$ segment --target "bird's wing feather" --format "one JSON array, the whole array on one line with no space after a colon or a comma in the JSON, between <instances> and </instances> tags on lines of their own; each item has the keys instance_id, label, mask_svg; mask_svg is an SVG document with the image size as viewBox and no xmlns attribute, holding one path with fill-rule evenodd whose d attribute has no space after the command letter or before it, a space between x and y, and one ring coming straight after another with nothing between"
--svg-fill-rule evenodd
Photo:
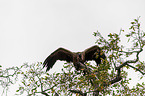
<instances>
[{"instance_id":1,"label":"bird's wing feather","mask_svg":"<svg viewBox=\"0 0 145 96\"><path fill-rule=\"evenodd\" d=\"M96 45L94 46L93 46L87 49L83 52L85 55L85 60L95 60L96 59L94 55L95 55L96 51L99 55L100 51L100 48Z\"/></svg>"},{"instance_id":2,"label":"bird's wing feather","mask_svg":"<svg viewBox=\"0 0 145 96\"><path fill-rule=\"evenodd\" d=\"M45 60L43 64L44 67L47 67L47 70L46 71L50 70L49 69L53 67L54 63L58 60L64 60L68 62L73 62L73 53L70 51L66 49L62 48L58 48L58 49L49 55Z\"/></svg>"},{"instance_id":3,"label":"bird's wing feather","mask_svg":"<svg viewBox=\"0 0 145 96\"><path fill-rule=\"evenodd\" d=\"M94 60L97 64L97 65L101 64L101 58L104 59L106 58L105 54L102 52L99 46L95 45L96 46L93 46L85 50L83 53L85 55L85 59L86 61L90 60Z\"/></svg>"}]
</instances>

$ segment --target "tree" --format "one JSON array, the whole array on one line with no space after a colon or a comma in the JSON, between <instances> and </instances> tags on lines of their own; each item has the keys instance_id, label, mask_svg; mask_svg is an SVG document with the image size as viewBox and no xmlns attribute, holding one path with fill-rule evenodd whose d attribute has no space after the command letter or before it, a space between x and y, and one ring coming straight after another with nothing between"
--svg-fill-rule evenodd
<instances>
[{"instance_id":1,"label":"tree","mask_svg":"<svg viewBox=\"0 0 145 96\"><path fill-rule=\"evenodd\" d=\"M81 65L82 69L79 71L74 70L73 65L74 64L69 63L65 63L61 73L56 73L50 74L43 69L42 64L41 62L36 63L31 65L25 64L19 67L7 68L9 69L4 70L0 69L0 84L5 88L7 87L15 81L20 80L19 84L19 88L16 90L16 94L27 94L30 96L36 96L40 95L49 96L61 96L61 94L68 96L72 96L74 94L77 96L100 96L105 95L122 96L121 94L125 95L126 96L133 96L131 95L138 96L138 95L143 96L145 93L145 84L143 83L141 84L139 83L131 89L128 85L131 78L127 79L127 70L131 68L135 70L133 71L139 72L143 75L139 78L141 79L144 77L145 71L145 62L140 60L139 55L143 50L143 48L145 44L145 32L144 32L140 29L140 25L139 18L138 18L131 22L131 27L128 29L131 31L124 36L128 39L127 43L131 45L132 44L133 45L128 47L130 48L126 48L121 42L121 35L125 32L123 31L125 30L121 29L119 34L115 33L111 33L109 34L107 39L104 38L98 31L93 34L97 39L96 44L100 46L105 54L106 54L107 59L103 60L103 63L98 66L95 64L88 63L84 64L87 66ZM84 69L87 73L88 74L83 75L83 71ZM8 74L10 70L13 70L12 74ZM3 79L7 79L7 81L5 80Z\"/></svg>"}]
</instances>

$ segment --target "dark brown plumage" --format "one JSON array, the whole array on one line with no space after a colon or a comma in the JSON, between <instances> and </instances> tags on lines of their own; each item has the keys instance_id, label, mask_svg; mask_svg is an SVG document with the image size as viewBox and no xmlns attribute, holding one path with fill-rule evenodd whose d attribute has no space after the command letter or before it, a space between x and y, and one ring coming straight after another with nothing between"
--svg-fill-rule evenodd
<instances>
[{"instance_id":1,"label":"dark brown plumage","mask_svg":"<svg viewBox=\"0 0 145 96\"><path fill-rule=\"evenodd\" d=\"M97 65L101 64L101 58L105 59L106 57L105 55L97 45L93 46L87 49L82 52L79 52L75 53L77 52L72 52L68 50L63 48L59 48L48 56L45 60L43 64L44 67L47 67L46 71L50 70L50 67L51 69L57 60L61 60L69 62L73 62L74 66L76 69L77 70L81 69L80 68L79 63L80 63L84 64L86 61L93 60L97 63Z\"/></svg>"}]
</instances>

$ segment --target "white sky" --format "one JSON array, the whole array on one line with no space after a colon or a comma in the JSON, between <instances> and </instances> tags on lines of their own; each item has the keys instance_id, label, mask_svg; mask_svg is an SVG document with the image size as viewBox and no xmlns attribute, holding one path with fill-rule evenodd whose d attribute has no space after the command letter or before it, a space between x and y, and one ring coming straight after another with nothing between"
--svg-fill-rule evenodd
<instances>
[{"instance_id":1,"label":"white sky","mask_svg":"<svg viewBox=\"0 0 145 96\"><path fill-rule=\"evenodd\" d=\"M15 66L19 66L26 62L30 63L29 64L37 62L43 62L48 55L59 47L63 47L72 51L81 51L95 44L95 39L93 35L92 36L93 32L99 30L105 37L111 32L119 32L121 28L128 30L131 21L139 16L141 16L140 20L145 32L145 0L0 0L0 63L4 68L9 67ZM144 51L143 57L145 53Z\"/></svg>"}]
</instances>

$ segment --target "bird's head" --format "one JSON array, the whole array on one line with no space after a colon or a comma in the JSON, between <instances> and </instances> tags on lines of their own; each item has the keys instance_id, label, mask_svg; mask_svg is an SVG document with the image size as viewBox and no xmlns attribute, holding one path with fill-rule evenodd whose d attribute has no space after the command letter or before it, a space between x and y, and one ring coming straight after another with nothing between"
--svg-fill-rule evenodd
<instances>
[{"instance_id":1,"label":"bird's head","mask_svg":"<svg viewBox=\"0 0 145 96\"><path fill-rule=\"evenodd\" d=\"M83 57L81 56L81 52L76 53L78 54L79 58Z\"/></svg>"},{"instance_id":2,"label":"bird's head","mask_svg":"<svg viewBox=\"0 0 145 96\"><path fill-rule=\"evenodd\" d=\"M83 56L82 52L77 52L77 57L78 55L79 61L83 62L81 61L83 61Z\"/></svg>"}]
</instances>

